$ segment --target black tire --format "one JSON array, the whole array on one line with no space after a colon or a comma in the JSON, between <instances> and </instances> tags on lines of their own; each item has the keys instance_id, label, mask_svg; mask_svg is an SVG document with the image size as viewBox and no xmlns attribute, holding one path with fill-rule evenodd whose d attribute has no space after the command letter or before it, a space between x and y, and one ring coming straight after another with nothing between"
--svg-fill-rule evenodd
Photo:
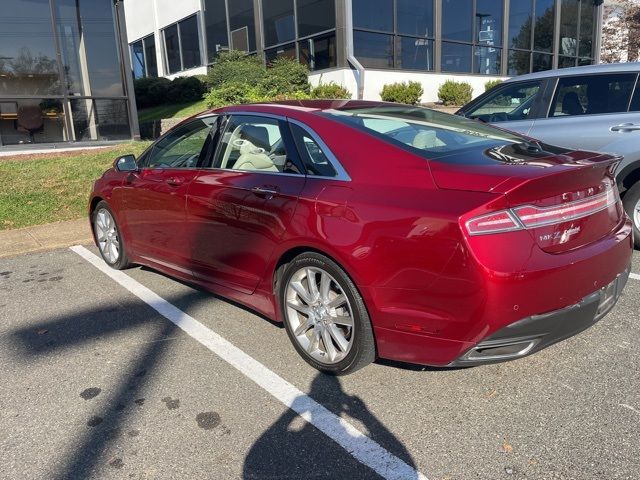
<instances>
[{"instance_id":1,"label":"black tire","mask_svg":"<svg viewBox=\"0 0 640 480\"><path fill-rule=\"evenodd\" d=\"M126 251L124 240L119 227L117 219L107 203L104 201L100 201L96 206L91 215L92 228L94 236L94 240L97 246L101 256L107 265L117 270L123 270L131 267L132 265L129 261ZM111 216L113 220L119 244L119 255L116 261L113 261L106 256L100 247L98 240L98 233L96 230L96 217L101 210L106 210Z\"/></svg>"},{"instance_id":2,"label":"black tire","mask_svg":"<svg viewBox=\"0 0 640 480\"><path fill-rule=\"evenodd\" d=\"M636 249L640 250L640 226L636 220L635 222L635 210L640 201L640 182L637 182L627 191L623 199L623 203L625 211L631 219L634 225L634 241Z\"/></svg>"},{"instance_id":3,"label":"black tire","mask_svg":"<svg viewBox=\"0 0 640 480\"><path fill-rule=\"evenodd\" d=\"M296 350L305 361L318 370L332 375L343 375L355 372L373 362L376 358L375 340L371 323L365 304L355 284L339 265L325 256L314 252L308 252L300 255L293 259L285 268L279 288L279 304L287 333ZM307 267L314 267L326 271L338 284L350 303L353 316L353 342L345 357L337 363L327 364L319 362L303 349L296 338L288 317L286 291L292 276L301 269Z\"/></svg>"}]
</instances>

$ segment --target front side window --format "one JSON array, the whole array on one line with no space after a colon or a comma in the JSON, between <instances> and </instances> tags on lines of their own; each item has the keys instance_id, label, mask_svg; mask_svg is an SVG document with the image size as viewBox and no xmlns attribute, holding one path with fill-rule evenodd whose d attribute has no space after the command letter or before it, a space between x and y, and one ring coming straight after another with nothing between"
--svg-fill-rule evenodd
<instances>
[{"instance_id":1,"label":"front side window","mask_svg":"<svg viewBox=\"0 0 640 480\"><path fill-rule=\"evenodd\" d=\"M553 117L627 112L630 99L636 79L636 74L626 74L580 76L560 78L549 115Z\"/></svg>"},{"instance_id":2,"label":"front side window","mask_svg":"<svg viewBox=\"0 0 640 480\"><path fill-rule=\"evenodd\" d=\"M150 152L140 162L140 168L196 168L207 153L210 135L216 123L216 117L199 119L177 128L155 144Z\"/></svg>"},{"instance_id":3,"label":"front side window","mask_svg":"<svg viewBox=\"0 0 640 480\"><path fill-rule=\"evenodd\" d=\"M471 109L464 113L466 117L492 123L507 121L525 120L530 117L532 108L535 101L541 90L541 82L528 82L524 83L509 84L496 88L494 92L481 101Z\"/></svg>"},{"instance_id":4,"label":"front side window","mask_svg":"<svg viewBox=\"0 0 640 480\"><path fill-rule=\"evenodd\" d=\"M214 168L230 170L270 173L300 173L299 169L289 159L282 132L285 127L284 123L275 119L263 117L238 115L230 117L228 121L218 147L214 161Z\"/></svg>"}]
</instances>

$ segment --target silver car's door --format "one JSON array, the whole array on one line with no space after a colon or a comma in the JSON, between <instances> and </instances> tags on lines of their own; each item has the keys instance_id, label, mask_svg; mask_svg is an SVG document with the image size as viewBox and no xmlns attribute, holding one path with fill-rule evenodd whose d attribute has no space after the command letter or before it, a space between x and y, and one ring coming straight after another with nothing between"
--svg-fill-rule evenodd
<instances>
[{"instance_id":1,"label":"silver car's door","mask_svg":"<svg viewBox=\"0 0 640 480\"><path fill-rule=\"evenodd\" d=\"M634 143L640 141L640 112L629 111L629 106L636 82L637 73L613 73L605 74L560 77L549 110L547 118L536 119L530 131L529 135L547 143L572 148L616 153L614 144L627 140Z\"/></svg>"}]
</instances>

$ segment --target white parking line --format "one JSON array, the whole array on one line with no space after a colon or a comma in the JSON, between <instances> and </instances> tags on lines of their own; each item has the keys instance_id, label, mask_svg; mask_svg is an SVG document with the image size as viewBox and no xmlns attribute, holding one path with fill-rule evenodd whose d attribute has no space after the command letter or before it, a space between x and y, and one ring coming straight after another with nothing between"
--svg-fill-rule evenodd
<instances>
[{"instance_id":1,"label":"white parking line","mask_svg":"<svg viewBox=\"0 0 640 480\"><path fill-rule=\"evenodd\" d=\"M630 278L637 280L640 280L640 275L632 273L630 274Z\"/></svg>"},{"instance_id":2,"label":"white parking line","mask_svg":"<svg viewBox=\"0 0 640 480\"><path fill-rule=\"evenodd\" d=\"M372 440L346 420L336 415L275 373L216 333L123 272L114 270L107 266L103 260L82 246L75 246L69 248L129 291L254 382L337 443L356 459L386 479L415 479L428 480L425 476Z\"/></svg>"}]
</instances>

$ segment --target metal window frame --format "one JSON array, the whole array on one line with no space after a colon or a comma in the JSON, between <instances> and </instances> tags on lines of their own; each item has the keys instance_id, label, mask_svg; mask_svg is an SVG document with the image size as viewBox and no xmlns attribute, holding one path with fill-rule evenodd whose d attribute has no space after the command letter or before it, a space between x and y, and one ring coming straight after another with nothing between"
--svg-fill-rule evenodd
<instances>
[{"instance_id":1,"label":"metal window frame","mask_svg":"<svg viewBox=\"0 0 640 480\"><path fill-rule=\"evenodd\" d=\"M207 65L208 61L203 61L203 49L202 45L204 40L204 35L202 28L201 12L197 11L178 20L166 26L160 30L162 36L163 50L164 64L167 75L175 75L182 72L196 68L200 68ZM194 17L196 17L196 25L198 29L198 41L200 57L200 65L199 65L185 69L184 64L184 58L183 53L181 24ZM171 73L169 66L169 61L167 52L166 31L173 26L177 26L178 45L180 64L180 70Z\"/></svg>"},{"instance_id":2,"label":"metal window frame","mask_svg":"<svg viewBox=\"0 0 640 480\"><path fill-rule=\"evenodd\" d=\"M146 48L146 40L153 37L154 41L154 49L156 48L155 41L155 33L152 33L141 37L134 41L127 44L132 51L134 45L139 42L142 42L143 55L144 67L144 78L149 78L148 68L148 64ZM133 62L133 57L131 60L131 68L134 69Z\"/></svg>"}]
</instances>

